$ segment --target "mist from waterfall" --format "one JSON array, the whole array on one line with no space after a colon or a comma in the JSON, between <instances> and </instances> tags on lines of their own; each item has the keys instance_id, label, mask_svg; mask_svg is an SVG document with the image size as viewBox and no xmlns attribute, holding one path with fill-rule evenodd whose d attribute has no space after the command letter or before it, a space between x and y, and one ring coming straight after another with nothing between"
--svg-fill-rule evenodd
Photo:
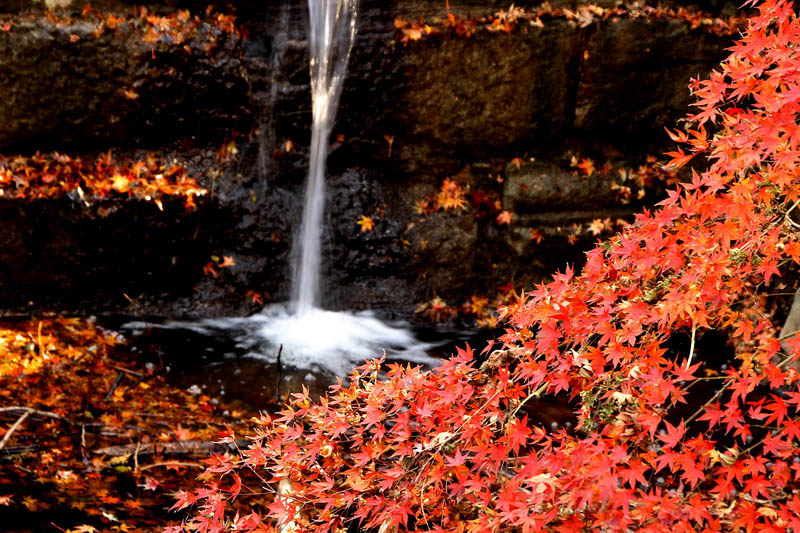
<instances>
[{"instance_id":1,"label":"mist from waterfall","mask_svg":"<svg viewBox=\"0 0 800 533\"><path fill-rule=\"evenodd\" d=\"M307 314L318 306L320 281L322 225L325 202L325 174L330 135L356 30L357 0L308 0L310 26L309 39L310 69L313 119L311 141L309 152L309 169L306 187L304 208L300 232L295 241L293 253L294 263L292 285L294 312L298 316Z\"/></svg>"}]
</instances>

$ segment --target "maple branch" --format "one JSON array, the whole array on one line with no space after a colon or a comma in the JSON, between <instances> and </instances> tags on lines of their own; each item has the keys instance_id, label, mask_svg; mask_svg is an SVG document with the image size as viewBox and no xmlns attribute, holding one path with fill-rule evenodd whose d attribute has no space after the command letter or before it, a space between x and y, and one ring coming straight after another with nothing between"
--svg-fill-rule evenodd
<instances>
[{"instance_id":1,"label":"maple branch","mask_svg":"<svg viewBox=\"0 0 800 533\"><path fill-rule=\"evenodd\" d=\"M110 399L121 382L121 381L125 374L125 372L119 372L117 376L105 398L106 401L110 400Z\"/></svg>"},{"instance_id":2,"label":"maple branch","mask_svg":"<svg viewBox=\"0 0 800 533\"><path fill-rule=\"evenodd\" d=\"M121 372L123 372L140 378L145 376L145 374L141 372L136 371L119 366L111 364L110 367Z\"/></svg>"},{"instance_id":3,"label":"maple branch","mask_svg":"<svg viewBox=\"0 0 800 533\"><path fill-rule=\"evenodd\" d=\"M799 199L793 203L787 210L784 215L784 216L788 218L788 216L794 209L800 205L800 199Z\"/></svg>"},{"instance_id":4,"label":"maple branch","mask_svg":"<svg viewBox=\"0 0 800 533\"><path fill-rule=\"evenodd\" d=\"M686 365L687 370L691 365L695 349L696 331L696 324L693 323L691 337L690 346L690 350Z\"/></svg>"},{"instance_id":5,"label":"maple branch","mask_svg":"<svg viewBox=\"0 0 800 533\"><path fill-rule=\"evenodd\" d=\"M718 399L722 394L731 384L730 380L722 386L715 394L715 395L706 402L686 420L685 424L687 425L696 419L704 411L707 406Z\"/></svg>"},{"instance_id":6,"label":"maple branch","mask_svg":"<svg viewBox=\"0 0 800 533\"><path fill-rule=\"evenodd\" d=\"M510 415L511 418L514 418L522 406L528 401L541 395L542 392L549 386L549 382L545 382L538 388L529 395L517 405Z\"/></svg>"}]
</instances>

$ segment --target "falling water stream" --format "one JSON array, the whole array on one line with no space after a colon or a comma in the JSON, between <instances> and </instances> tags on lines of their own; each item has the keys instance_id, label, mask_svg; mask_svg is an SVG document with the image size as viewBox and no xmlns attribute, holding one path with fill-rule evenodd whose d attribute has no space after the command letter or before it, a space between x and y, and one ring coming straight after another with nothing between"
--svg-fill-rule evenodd
<instances>
[{"instance_id":1,"label":"falling water stream","mask_svg":"<svg viewBox=\"0 0 800 533\"><path fill-rule=\"evenodd\" d=\"M312 101L312 131L309 155L309 169L306 187L304 212L299 237L295 243L295 265L293 283L293 296L295 315L309 314L318 304L320 283L322 220L325 203L325 171L331 130L343 84L349 57L356 31L356 0L308 0L310 28L309 39L310 70Z\"/></svg>"}]
</instances>

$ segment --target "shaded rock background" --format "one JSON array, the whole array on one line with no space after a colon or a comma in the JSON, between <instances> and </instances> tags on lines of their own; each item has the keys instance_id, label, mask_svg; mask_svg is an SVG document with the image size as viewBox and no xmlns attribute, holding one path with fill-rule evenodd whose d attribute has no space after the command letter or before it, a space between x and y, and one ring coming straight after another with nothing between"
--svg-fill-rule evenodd
<instances>
[{"instance_id":1,"label":"shaded rock background","mask_svg":"<svg viewBox=\"0 0 800 533\"><path fill-rule=\"evenodd\" d=\"M584 25L561 19L547 20L542 28L524 24L511 34L480 31L469 38L438 34L404 46L395 39L395 18L445 17L444 2L363 0L358 33L331 142L325 259L327 307L380 310L393 317L410 317L417 304L437 296L455 303L475 294L485 294L510 281L527 287L568 263L579 264L596 234L568 232L572 225L629 216L664 185L653 184L644 197L621 198L618 169L637 165L670 145L663 129L688 112L688 77L704 75L721 60L732 40L677 20L641 18L591 21ZM180 46L163 39L152 46L131 28L94 36L91 24L79 21L59 27L46 20L37 1L2 2L0 20L8 25L0 34L0 70L7 81L0 104L0 154L53 150L88 154L106 150L135 155L146 149L158 151L186 164L211 193L198 201L198 210L186 212L177 200L158 210L152 203L133 199L84 200L68 195L60 199L28 201L0 199L0 305L6 312L59 311L198 316L252 313L260 307L251 296L278 301L287 298L291 241L300 216L311 119L304 2L239 2L235 4L243 37L232 37L207 24ZM446 177L489 200L460 210L418 214L415 204L435 194ZM493 0L449 3L454 11L479 15L508 7ZM174 0L150 7L160 14L184 7L201 13L210 2ZM237 263L213 276L202 272L207 261L227 254ZM234 138L239 153L233 161L219 162L219 147ZM128 10L130 3L113 0L92 3L97 10ZM362 214L373 218L376 228L364 234L356 223ZM586 176L574 164L590 157L598 170ZM707 1L701 7L728 14L731 5ZM497 223L500 210L512 213L511 224ZM85 2L74 0L66 12L80 9Z\"/></svg>"}]
</instances>

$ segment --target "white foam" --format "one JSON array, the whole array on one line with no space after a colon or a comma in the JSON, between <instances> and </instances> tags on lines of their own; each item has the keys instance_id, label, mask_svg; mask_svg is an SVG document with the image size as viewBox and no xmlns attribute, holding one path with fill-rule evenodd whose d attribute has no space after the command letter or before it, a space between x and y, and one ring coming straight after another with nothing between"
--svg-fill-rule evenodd
<instances>
[{"instance_id":1,"label":"white foam","mask_svg":"<svg viewBox=\"0 0 800 533\"><path fill-rule=\"evenodd\" d=\"M267 306L262 312L247 318L232 318L204 319L196 321L172 321L159 325L132 323L126 325L126 329L139 330L149 327L173 329L185 329L205 335L230 335L249 356L269 362L276 362L279 347L283 346L281 353L281 364L304 369L322 368L341 376L347 374L354 365L369 359L384 356L391 359L435 366L439 364L440 360L427 354L436 344L418 342L405 322L387 323L380 320L371 312L337 312L313 308L302 314L294 314L284 305Z\"/></svg>"}]
</instances>

